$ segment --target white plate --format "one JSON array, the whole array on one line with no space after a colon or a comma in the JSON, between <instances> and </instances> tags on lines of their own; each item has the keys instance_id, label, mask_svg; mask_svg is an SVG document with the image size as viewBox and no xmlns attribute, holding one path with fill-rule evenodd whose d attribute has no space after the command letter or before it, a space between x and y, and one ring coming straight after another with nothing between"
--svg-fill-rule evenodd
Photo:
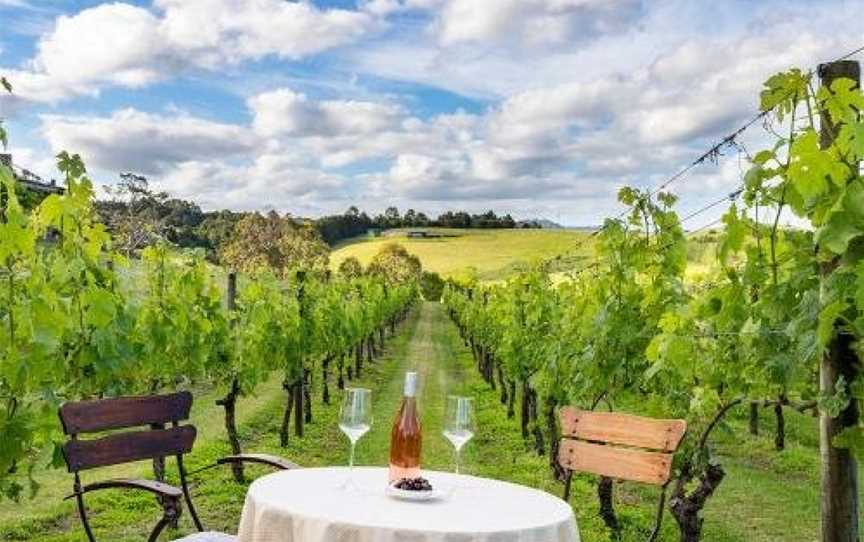
<instances>
[{"instance_id":1,"label":"white plate","mask_svg":"<svg viewBox=\"0 0 864 542\"><path fill-rule=\"evenodd\" d=\"M388 485L386 488L385 493L389 497L401 500L418 502L442 499L444 497L444 493L437 489L422 491L418 491L406 490L397 488L392 485Z\"/></svg>"}]
</instances>

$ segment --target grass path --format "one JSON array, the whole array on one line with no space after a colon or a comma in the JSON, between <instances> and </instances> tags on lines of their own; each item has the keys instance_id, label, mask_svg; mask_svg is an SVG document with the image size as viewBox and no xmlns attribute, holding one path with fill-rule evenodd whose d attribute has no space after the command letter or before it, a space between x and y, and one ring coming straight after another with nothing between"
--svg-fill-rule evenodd
<instances>
[{"instance_id":1,"label":"grass path","mask_svg":"<svg viewBox=\"0 0 864 542\"><path fill-rule=\"evenodd\" d=\"M420 374L418 396L424 430L423 467L445 471L453 468L453 450L441 434L445 398L449 394L465 394L476 398L478 434L463 451L463 470L468 473L526 484L560 496L561 486L550 477L546 458L535 455L521 438L516 419L508 419L497 394L479 378L469 352L440 304L423 303L409 316L375 362L364 367L362 377L349 384L373 389L374 428L358 443L357 464L387 465L390 427L401 397L405 370L415 370ZM818 454L811 417L789 415L789 448L780 454L771 449L769 432L755 439L745 434L742 419L733 420L734 431L719 439L728 475L706 512L705 542L815 542L818 538ZM240 404L241 436L246 450L278 453L306 466L340 465L347 464L348 441L337 429L340 393L331 386L334 401L329 405L320 404L320 375L316 375L314 394L314 419L303 439L292 437L286 449L278 447L278 430L285 398L275 379L261 389L259 395ZM44 485L36 501L0 504L0 541L80 542L84 540L72 503L60 501L72 483L68 473L54 470L39 477ZM91 499L98 539L105 542L134 542L143 541L159 514L151 496L130 497L113 493ZM193 493L201 516L207 528L235 532L246 487L233 482L227 469L209 471L197 476ZM227 452L221 426L221 411L213 406L214 393L199 393L191 419L199 427L199 441L189 459L190 470L207 464ZM617 509L625 530L624 542L646 539L657 493L653 487L622 485L616 489ZM597 514L594 480L589 476L576 476L571 500L584 542L605 542L611 540ZM112 475L147 476L150 467L146 463L118 468ZM189 515L185 513L179 529L162 536L165 541L193 532ZM673 520L667 517L661 541L678 540ZM256 468L249 471L250 479L268 470Z\"/></svg>"}]
</instances>

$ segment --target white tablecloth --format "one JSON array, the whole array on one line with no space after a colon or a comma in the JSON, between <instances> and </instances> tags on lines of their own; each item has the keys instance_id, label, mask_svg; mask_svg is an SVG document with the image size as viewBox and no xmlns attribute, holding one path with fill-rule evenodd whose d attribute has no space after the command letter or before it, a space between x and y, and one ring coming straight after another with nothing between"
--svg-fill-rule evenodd
<instances>
[{"instance_id":1,"label":"white tablecloth","mask_svg":"<svg viewBox=\"0 0 864 542\"><path fill-rule=\"evenodd\" d=\"M353 473L353 488L342 487L348 476L348 468L297 469L270 474L253 482L246 497L238 534L241 542L580 542L575 520L569 505L555 496L527 487L489 479L429 471L422 473L436 487L448 495L439 501L417 502L400 501L385 495L387 469L358 466Z\"/></svg>"}]
</instances>

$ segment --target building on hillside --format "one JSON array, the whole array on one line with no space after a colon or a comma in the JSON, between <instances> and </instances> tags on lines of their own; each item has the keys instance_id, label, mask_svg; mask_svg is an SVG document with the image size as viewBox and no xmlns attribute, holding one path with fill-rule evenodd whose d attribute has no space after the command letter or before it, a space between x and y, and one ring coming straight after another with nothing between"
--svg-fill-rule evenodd
<instances>
[{"instance_id":1,"label":"building on hillside","mask_svg":"<svg viewBox=\"0 0 864 542\"><path fill-rule=\"evenodd\" d=\"M441 234L433 231L421 230L411 230L407 232L407 237L412 238L438 238L443 236Z\"/></svg>"},{"instance_id":2,"label":"building on hillside","mask_svg":"<svg viewBox=\"0 0 864 542\"><path fill-rule=\"evenodd\" d=\"M0 153L0 164L9 167L12 171L17 181L22 188L38 193L44 196L51 194L62 194L66 191L64 187L57 185L55 180L46 181L34 173L15 164L12 159L12 155L7 153Z\"/></svg>"}]
</instances>

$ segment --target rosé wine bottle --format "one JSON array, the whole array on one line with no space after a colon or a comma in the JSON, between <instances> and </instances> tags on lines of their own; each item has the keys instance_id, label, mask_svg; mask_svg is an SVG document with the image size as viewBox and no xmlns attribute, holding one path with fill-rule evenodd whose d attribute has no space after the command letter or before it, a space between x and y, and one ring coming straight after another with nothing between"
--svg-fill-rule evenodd
<instances>
[{"instance_id":1,"label":"ros\u00e9 wine bottle","mask_svg":"<svg viewBox=\"0 0 864 542\"><path fill-rule=\"evenodd\" d=\"M416 401L417 377L417 372L407 372L405 376L404 396L392 428L389 464L389 481L393 482L405 478L416 478L420 476L420 462L422 443L422 430L419 418Z\"/></svg>"}]
</instances>

